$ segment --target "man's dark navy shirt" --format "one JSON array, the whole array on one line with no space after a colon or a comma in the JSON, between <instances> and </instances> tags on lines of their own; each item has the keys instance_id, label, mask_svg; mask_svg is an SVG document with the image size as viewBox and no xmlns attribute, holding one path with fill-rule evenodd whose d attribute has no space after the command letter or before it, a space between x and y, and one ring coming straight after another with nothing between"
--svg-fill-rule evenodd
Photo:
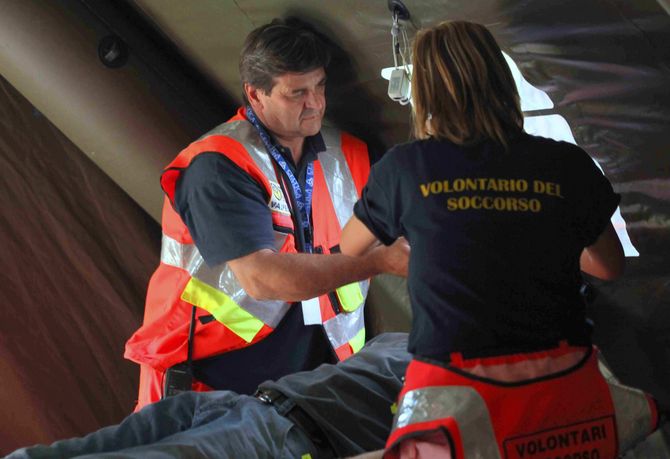
<instances>
[{"instance_id":1,"label":"man's dark navy shirt","mask_svg":"<svg viewBox=\"0 0 670 459\"><path fill-rule=\"evenodd\" d=\"M468 147L431 139L412 142L392 148L372 169L361 199L355 206L355 214L385 245L404 235L411 245L408 286L414 316L408 349L414 354L443 360L452 352L481 356L550 347L565 339L577 344L587 344L590 339L583 303L579 293L581 282L579 259L583 248L593 244L606 227L619 201L610 184L587 154L578 146L523 134L516 139L508 152L490 142Z\"/></svg>"},{"instance_id":2,"label":"man's dark navy shirt","mask_svg":"<svg viewBox=\"0 0 670 459\"><path fill-rule=\"evenodd\" d=\"M247 174L222 154L213 152L199 154L181 175L177 183L175 195L175 207L188 229L205 262L211 266L245 256L262 249L276 250L271 214L265 190ZM299 371L310 370L323 363L335 361L335 357L321 325L305 326L300 303L295 303L273 332L261 341L249 347L194 362L194 377L215 389L225 389L248 394L255 392L259 383ZM318 153L326 149L321 134L305 138L303 153L298 165L294 164L290 150L276 144L304 191L307 165L317 159ZM300 228L300 215L295 215L295 228Z\"/></svg>"}]
</instances>

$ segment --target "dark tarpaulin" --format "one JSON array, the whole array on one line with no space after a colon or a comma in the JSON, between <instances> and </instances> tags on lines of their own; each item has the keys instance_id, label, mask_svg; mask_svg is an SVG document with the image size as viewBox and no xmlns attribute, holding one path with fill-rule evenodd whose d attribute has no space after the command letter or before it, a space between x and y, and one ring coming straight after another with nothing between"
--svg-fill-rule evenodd
<instances>
[{"instance_id":1,"label":"dark tarpaulin","mask_svg":"<svg viewBox=\"0 0 670 459\"><path fill-rule=\"evenodd\" d=\"M28 444L79 435L120 420L133 409L137 388L137 366L122 359L124 342L139 325L142 315L145 290L151 272L158 262L160 228L152 219L4 80L0 78L0 246L0 277L4 300L0 313L0 454Z\"/></svg>"},{"instance_id":2,"label":"dark tarpaulin","mask_svg":"<svg viewBox=\"0 0 670 459\"><path fill-rule=\"evenodd\" d=\"M670 162L668 133L670 129L670 15L654 0L612 0L594 1L567 0L559 2L498 2L501 6L509 4L506 25L494 29L528 80L549 95L556 108L552 111L566 118L577 142L597 161L622 197L620 208L632 242L640 254L640 258L628 258L626 273L622 279L611 283L595 282L597 294L589 313L595 323L595 340L618 376L624 382L651 391L667 410L670 405L670 256Z\"/></svg>"}]
</instances>

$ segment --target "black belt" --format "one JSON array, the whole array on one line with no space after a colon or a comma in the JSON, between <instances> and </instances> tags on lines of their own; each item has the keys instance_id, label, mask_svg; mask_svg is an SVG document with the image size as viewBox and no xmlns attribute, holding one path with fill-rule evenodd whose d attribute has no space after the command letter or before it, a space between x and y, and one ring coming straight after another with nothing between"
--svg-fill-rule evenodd
<instances>
[{"instance_id":1,"label":"black belt","mask_svg":"<svg viewBox=\"0 0 670 459\"><path fill-rule=\"evenodd\" d=\"M277 411L281 415L292 421L297 426L305 432L316 448L316 455L315 459L328 459L335 458L336 455L330 443L324 433L309 415L293 401L280 392L274 389L265 388L257 390L254 396L264 403L272 405Z\"/></svg>"}]
</instances>

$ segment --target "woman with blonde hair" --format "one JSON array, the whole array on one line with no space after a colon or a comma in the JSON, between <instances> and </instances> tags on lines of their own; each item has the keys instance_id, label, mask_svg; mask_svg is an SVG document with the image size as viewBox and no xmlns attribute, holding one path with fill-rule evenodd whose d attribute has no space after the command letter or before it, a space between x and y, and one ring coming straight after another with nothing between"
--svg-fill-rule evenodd
<instances>
[{"instance_id":1,"label":"woman with blonde hair","mask_svg":"<svg viewBox=\"0 0 670 459\"><path fill-rule=\"evenodd\" d=\"M394 429L387 444L386 457L526 458L545 457L608 458L656 427L655 404L643 394L609 385L600 373L580 292L581 270L602 279L614 279L623 273L624 254L610 220L620 198L587 154L577 146L525 134L517 89L499 46L485 26L453 20L418 32L413 47L412 101L415 140L392 148L373 168L366 188L342 236L341 249L344 254L359 255L378 240L388 245L404 236L411 246L408 283L413 319L408 348L413 356L399 400Z\"/></svg>"}]
</instances>

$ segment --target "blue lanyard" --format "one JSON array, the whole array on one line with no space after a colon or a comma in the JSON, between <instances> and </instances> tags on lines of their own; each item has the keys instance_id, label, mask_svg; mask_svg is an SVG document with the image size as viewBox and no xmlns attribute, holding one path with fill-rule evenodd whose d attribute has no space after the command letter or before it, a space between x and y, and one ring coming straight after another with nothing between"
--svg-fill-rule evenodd
<instances>
[{"instance_id":1,"label":"blue lanyard","mask_svg":"<svg viewBox=\"0 0 670 459\"><path fill-rule=\"evenodd\" d=\"M301 221L305 242L305 252L312 253L312 245L310 219L314 179L314 169L312 161L307 166L306 173L305 188L304 193L298 181L286 161L280 153L267 132L257 118L250 106L246 106L246 117L256 129L264 144L267 150L288 178L292 188L298 210L300 213Z\"/></svg>"}]
</instances>

